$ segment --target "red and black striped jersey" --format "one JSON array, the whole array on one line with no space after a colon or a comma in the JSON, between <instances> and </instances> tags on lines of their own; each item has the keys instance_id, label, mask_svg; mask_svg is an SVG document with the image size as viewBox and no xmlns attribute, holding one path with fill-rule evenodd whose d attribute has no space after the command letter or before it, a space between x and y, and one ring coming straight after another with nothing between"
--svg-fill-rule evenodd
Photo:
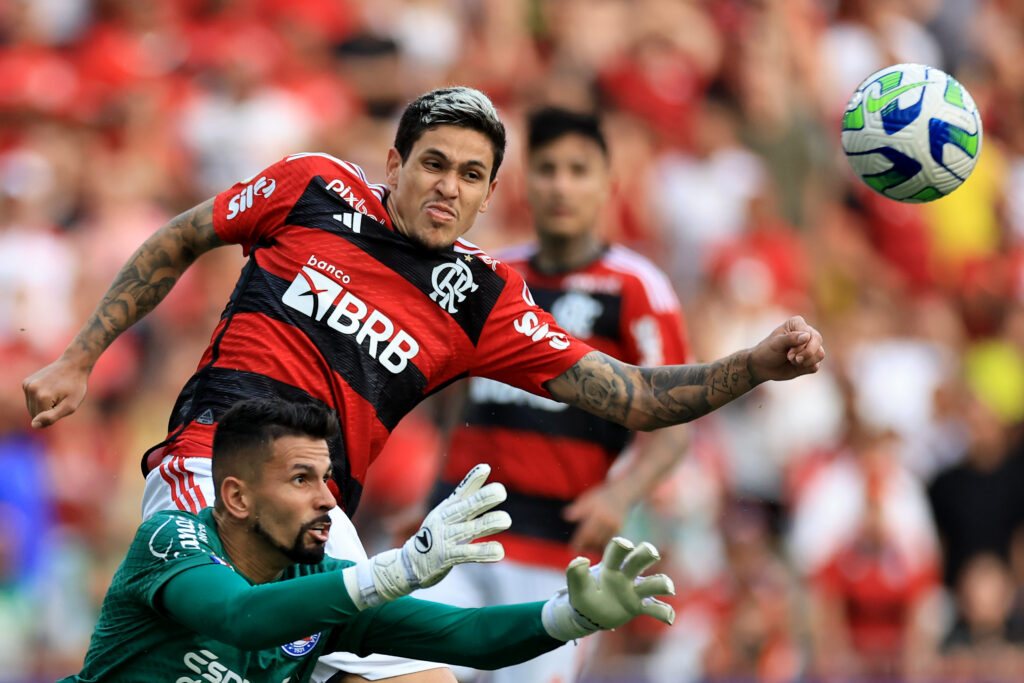
<instances>
[{"instance_id":1,"label":"red and black striped jersey","mask_svg":"<svg viewBox=\"0 0 1024 683\"><path fill-rule=\"evenodd\" d=\"M468 467L483 461L492 465L492 479L505 484L509 497L503 506L514 520L510 531L500 535L508 557L561 567L578 554L566 547L575 525L562 520L562 508L586 490L603 481L612 463L627 445L630 434L625 428L584 411L484 378L470 379L465 413L453 434L441 480L433 493L435 498L459 481ZM547 275L532 266L537 247L530 245L501 253L500 259L523 275L537 304L552 314L562 329L598 350L631 364L646 366L686 363L688 350L684 320L677 297L668 279L646 258L620 245L607 246L599 257L583 268L556 275Z\"/></svg>"},{"instance_id":2,"label":"red and black striped jersey","mask_svg":"<svg viewBox=\"0 0 1024 683\"><path fill-rule=\"evenodd\" d=\"M237 400L268 395L301 401L319 401L337 411L343 431L331 448L339 501L350 514L355 510L367 469L400 419L427 395L469 374L490 377L547 397L542 384L565 371L592 348L567 336L550 315L535 305L520 274L463 239L440 251L425 250L394 230L384 205L387 187L369 183L359 167L324 154L298 154L286 158L215 197L214 228L223 240L241 245L248 259L197 370L180 393L172 414L162 453L209 457L216 420Z\"/></svg>"}]
</instances>

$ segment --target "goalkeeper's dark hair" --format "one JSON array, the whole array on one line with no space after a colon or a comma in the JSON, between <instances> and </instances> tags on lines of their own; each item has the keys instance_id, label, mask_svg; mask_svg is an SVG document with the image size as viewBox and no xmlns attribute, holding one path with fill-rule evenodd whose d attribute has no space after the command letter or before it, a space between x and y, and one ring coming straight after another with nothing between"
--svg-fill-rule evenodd
<instances>
[{"instance_id":1,"label":"goalkeeper's dark hair","mask_svg":"<svg viewBox=\"0 0 1024 683\"><path fill-rule=\"evenodd\" d=\"M279 399L257 398L236 402L218 421L213 440L212 474L217 495L225 477L236 476L246 481L259 482L263 467L272 458L274 441L285 436L299 436L328 440L339 434L340 428L336 415L326 407L312 402L290 402Z\"/></svg>"},{"instance_id":2,"label":"goalkeeper's dark hair","mask_svg":"<svg viewBox=\"0 0 1024 683\"><path fill-rule=\"evenodd\" d=\"M420 96L406 107L399 121L394 144L404 164L408 159L414 144L428 130L445 124L478 131L487 137L491 144L494 158L490 176L491 182L495 178L504 156L506 144L506 131L491 100L479 90L462 86L435 89Z\"/></svg>"},{"instance_id":3,"label":"goalkeeper's dark hair","mask_svg":"<svg viewBox=\"0 0 1024 683\"><path fill-rule=\"evenodd\" d=\"M576 134L593 140L600 148L607 159L609 154L608 147L598 116L593 113L551 106L535 110L528 115L527 126L528 149L530 153L568 134Z\"/></svg>"}]
</instances>

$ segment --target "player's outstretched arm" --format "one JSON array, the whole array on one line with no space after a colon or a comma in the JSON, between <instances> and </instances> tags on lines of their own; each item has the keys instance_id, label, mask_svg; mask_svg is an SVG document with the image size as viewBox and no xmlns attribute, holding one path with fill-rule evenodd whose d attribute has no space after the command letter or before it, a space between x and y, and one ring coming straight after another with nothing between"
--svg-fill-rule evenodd
<instances>
[{"instance_id":1,"label":"player's outstretched arm","mask_svg":"<svg viewBox=\"0 0 1024 683\"><path fill-rule=\"evenodd\" d=\"M576 558L567 569L568 586L548 601L464 609L408 598L399 599L359 613L336 633L333 645L362 655L375 652L486 669L494 669L520 663L597 630L614 628L641 614L648 614L669 624L675 619L672 608L654 597L673 593L672 581L664 575L641 577L640 573L658 559L657 551L646 542L635 548L626 539L616 538L608 544L601 564L591 569L586 558Z\"/></svg>"},{"instance_id":2,"label":"player's outstretched arm","mask_svg":"<svg viewBox=\"0 0 1024 683\"><path fill-rule=\"evenodd\" d=\"M102 353L119 335L144 316L163 300L186 269L202 254L225 243L217 235L213 226L213 199L211 198L174 218L159 229L142 244L124 265L83 327L56 361L34 373L23 381L26 403L34 428L46 427L74 412L84 399L89 374Z\"/></svg>"},{"instance_id":3,"label":"player's outstretched arm","mask_svg":"<svg viewBox=\"0 0 1024 683\"><path fill-rule=\"evenodd\" d=\"M564 641L573 640L601 630L615 629L643 613L668 624L672 624L675 616L673 608L654 596L675 594L671 578L662 574L641 577L640 573L661 558L655 547L645 542L636 547L626 538L616 537L607 543L601 563L591 568L589 559L581 557L574 559L567 568L567 587L545 603L542 612L542 621L545 629L552 638Z\"/></svg>"},{"instance_id":4,"label":"player's outstretched arm","mask_svg":"<svg viewBox=\"0 0 1024 683\"><path fill-rule=\"evenodd\" d=\"M400 548L386 551L344 570L346 588L359 609L363 609L407 595L417 588L434 585L447 575L454 565L466 562L497 562L504 558L504 547L497 541L474 543L477 539L508 529L511 524L510 516L504 511L488 511L505 500L507 495L504 485L496 482L484 485L491 470L489 465L480 464L471 469L449 497L440 503L427 515L418 531Z\"/></svg>"},{"instance_id":5,"label":"player's outstretched arm","mask_svg":"<svg viewBox=\"0 0 1024 683\"><path fill-rule=\"evenodd\" d=\"M796 315L781 325L754 347L740 351L712 363L653 367L638 367L624 363L600 352L590 352L562 374L546 383L545 387L555 399L578 407L632 429L647 431L696 419L726 404L767 380L785 380L816 372L825 356L821 334Z\"/></svg>"}]
</instances>

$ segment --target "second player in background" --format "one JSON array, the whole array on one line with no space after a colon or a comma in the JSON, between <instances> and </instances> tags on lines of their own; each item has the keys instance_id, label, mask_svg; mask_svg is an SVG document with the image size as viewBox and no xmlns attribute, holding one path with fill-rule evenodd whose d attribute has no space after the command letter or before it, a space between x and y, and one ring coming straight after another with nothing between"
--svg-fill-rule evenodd
<instances>
[{"instance_id":1,"label":"second player in background","mask_svg":"<svg viewBox=\"0 0 1024 683\"><path fill-rule=\"evenodd\" d=\"M504 506L514 519L512 529L500 535L508 559L494 567L459 567L442 583L422 593L422 598L466 606L486 606L515 600L547 598L563 585L565 563L582 553L597 561L601 549L620 528L630 507L646 495L677 463L688 446L687 426L681 425L638 435L586 412L488 379L476 377L456 389L464 403L452 430L443 469L432 498L452 488L469 466L486 461L509 492ZM528 124L527 191L538 241L497 255L524 276L536 303L551 313L567 332L621 361L644 366L687 363L688 352L683 314L671 283L648 259L622 246L605 242L601 230L611 189L611 157L598 118L592 114L547 107L530 114ZM576 680L590 649L589 645L557 650L518 666L493 672L457 671L461 680L564 682Z\"/></svg>"}]
</instances>

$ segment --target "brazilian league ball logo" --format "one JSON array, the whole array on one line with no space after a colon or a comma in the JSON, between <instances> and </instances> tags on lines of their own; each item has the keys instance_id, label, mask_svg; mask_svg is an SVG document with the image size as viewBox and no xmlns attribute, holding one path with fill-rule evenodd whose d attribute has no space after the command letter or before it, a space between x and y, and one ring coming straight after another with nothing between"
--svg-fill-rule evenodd
<instances>
[{"instance_id":1,"label":"brazilian league ball logo","mask_svg":"<svg viewBox=\"0 0 1024 683\"><path fill-rule=\"evenodd\" d=\"M283 651L287 654L294 657L300 657L305 655L311 651L316 645L321 636L321 633L317 633L281 646Z\"/></svg>"}]
</instances>

